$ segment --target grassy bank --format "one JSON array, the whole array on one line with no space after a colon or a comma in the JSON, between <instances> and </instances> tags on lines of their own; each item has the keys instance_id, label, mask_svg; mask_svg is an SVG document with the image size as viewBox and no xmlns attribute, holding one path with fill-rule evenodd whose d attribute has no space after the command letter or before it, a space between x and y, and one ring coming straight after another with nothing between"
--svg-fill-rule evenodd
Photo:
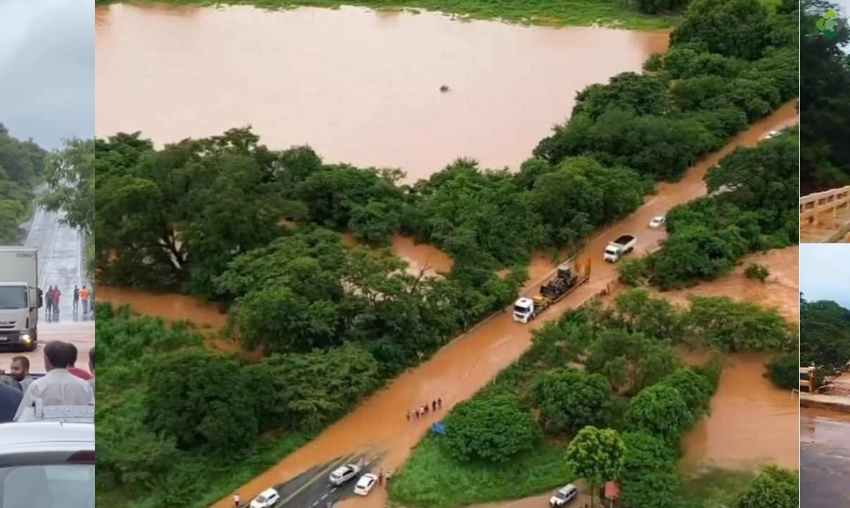
<instances>
[{"instance_id":1,"label":"grassy bank","mask_svg":"<svg viewBox=\"0 0 850 508\"><path fill-rule=\"evenodd\" d=\"M359 6L382 10L429 10L476 19L491 19L518 23L551 26L588 26L595 25L640 30L651 30L668 28L677 23L678 16L641 14L632 10L619 0L511 0L496 2L485 0L347 0L342 2L335 0L226 0L218 2L201 0L158 0L157 3L176 5L250 5L270 9L282 9L303 6L310 7L337 8L343 5ZM97 0L97 6L118 2L110 0Z\"/></svg>"},{"instance_id":2,"label":"grassy bank","mask_svg":"<svg viewBox=\"0 0 850 508\"><path fill-rule=\"evenodd\" d=\"M534 449L505 464L495 465L481 463L475 464L458 464L441 451L438 437L428 437L417 447L415 455L405 466L402 480L392 486L393 500L404 506L420 506L432 508L450 508L479 503L521 498L542 492L562 484L574 477L563 460L566 446L564 442L542 442Z\"/></svg>"}]
</instances>

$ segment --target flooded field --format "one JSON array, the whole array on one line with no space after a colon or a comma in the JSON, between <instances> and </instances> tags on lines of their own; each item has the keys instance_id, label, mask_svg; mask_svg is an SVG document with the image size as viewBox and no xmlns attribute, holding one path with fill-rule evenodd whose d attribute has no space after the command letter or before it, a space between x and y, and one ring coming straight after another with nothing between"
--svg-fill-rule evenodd
<instances>
[{"instance_id":1,"label":"flooded field","mask_svg":"<svg viewBox=\"0 0 850 508\"><path fill-rule=\"evenodd\" d=\"M680 304L686 304L688 295L705 296L727 296L737 300L756 303L762 306L776 308L788 321L799 322L800 317L799 304L799 247L795 246L749 256L731 273L711 282L702 283L695 287L683 290L666 292L657 294ZM764 264L770 271L771 275L765 283L746 278L743 271L752 263Z\"/></svg>"},{"instance_id":2,"label":"flooded field","mask_svg":"<svg viewBox=\"0 0 850 508\"><path fill-rule=\"evenodd\" d=\"M203 303L189 296L170 294L159 295L137 290L119 288L102 285L96 285L95 292L99 302L107 302L115 306L130 305L135 312L150 316L158 317L170 322L179 321L189 321L202 328L220 328L226 324L227 316L219 312L216 306Z\"/></svg>"},{"instance_id":3,"label":"flooded field","mask_svg":"<svg viewBox=\"0 0 850 508\"><path fill-rule=\"evenodd\" d=\"M308 143L330 162L344 161L361 166L400 167L413 179L425 178L460 156L476 157L485 167L517 167L552 127L569 116L576 92L593 83L602 83L620 72L640 70L648 55L667 50L668 33L585 28L561 29L517 26L485 21L462 22L434 13L374 12L354 7L335 10L303 8L273 13L248 7L207 8L136 5L110 5L96 9L96 135L138 131L160 143L219 134L229 128L251 124L267 145L278 149ZM450 90L441 94L442 84Z\"/></svg>"},{"instance_id":4,"label":"flooded field","mask_svg":"<svg viewBox=\"0 0 850 508\"><path fill-rule=\"evenodd\" d=\"M847 480L850 476L850 415L806 408L801 409L800 431L801 485L801 507L810 508L832 508L840 506L850 506L850 484Z\"/></svg>"},{"instance_id":5,"label":"flooded field","mask_svg":"<svg viewBox=\"0 0 850 508\"><path fill-rule=\"evenodd\" d=\"M692 469L713 466L728 468L750 468L772 463L795 469L799 467L799 448L795 439L799 426L799 399L789 391L776 388L764 375L764 365L771 357L763 355L735 355L730 357L721 377L719 388L712 401L711 414L686 436L684 443L683 468Z\"/></svg>"},{"instance_id":6,"label":"flooded field","mask_svg":"<svg viewBox=\"0 0 850 508\"><path fill-rule=\"evenodd\" d=\"M442 397L445 411L470 397L502 370L518 358L530 345L532 332L616 281L615 266L599 262L600 254L609 240L621 234L639 232L638 255L653 250L664 237L664 231L647 228L647 221L675 206L705 194L704 175L721 158L739 146L753 146L767 132L795 123L796 115L793 103L788 105L735 138L728 146L692 167L680 182L660 185L658 194L649 197L644 205L631 216L593 238L579 257L594 261L590 282L566 298L530 325L515 324L508 314L498 314L451 343L424 364L403 374L352 412L323 432L319 437L240 489L243 497L253 496L270 485L278 484L314 466L366 447L373 447L386 452L382 466L396 468L401 465L432 422L427 418L408 424L405 418L406 410L436 396ZM789 393L775 390L761 377L763 358L734 360L725 373L720 392L715 399L715 414L689 436L687 457L690 463L749 464L772 459L791 466L796 460L797 402ZM215 310L182 296L158 295L97 287L98 300L133 304L137 311L170 319L188 319L210 326L219 326L226 319ZM542 276L548 258L538 256L532 271ZM384 494L382 490L369 496L370 507L382 502ZM216 507L230 507L230 499L223 499ZM751 419L746 421L738 415L746 409Z\"/></svg>"}]
</instances>

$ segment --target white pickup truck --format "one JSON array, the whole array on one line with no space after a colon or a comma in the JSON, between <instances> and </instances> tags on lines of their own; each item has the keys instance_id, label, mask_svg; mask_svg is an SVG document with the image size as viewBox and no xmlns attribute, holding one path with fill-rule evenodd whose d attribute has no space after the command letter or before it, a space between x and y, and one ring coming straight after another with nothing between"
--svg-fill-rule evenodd
<instances>
[{"instance_id":1,"label":"white pickup truck","mask_svg":"<svg viewBox=\"0 0 850 508\"><path fill-rule=\"evenodd\" d=\"M615 263L622 257L633 251L636 244L636 238L631 235L622 235L608 244L604 251L604 260L608 262Z\"/></svg>"}]
</instances>

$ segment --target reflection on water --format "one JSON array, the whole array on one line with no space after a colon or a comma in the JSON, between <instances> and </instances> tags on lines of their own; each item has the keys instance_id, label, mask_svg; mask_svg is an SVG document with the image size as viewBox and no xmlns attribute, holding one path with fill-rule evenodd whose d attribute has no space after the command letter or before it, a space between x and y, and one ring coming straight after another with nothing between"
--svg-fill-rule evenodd
<instances>
[{"instance_id":1,"label":"reflection on water","mask_svg":"<svg viewBox=\"0 0 850 508\"><path fill-rule=\"evenodd\" d=\"M850 476L850 414L839 413L808 408L803 408L801 412L800 427L801 497L801 507L810 508L830 508L850 506L850 484L847 480Z\"/></svg>"},{"instance_id":2,"label":"reflection on water","mask_svg":"<svg viewBox=\"0 0 850 508\"><path fill-rule=\"evenodd\" d=\"M712 401L711 414L685 437L683 465L688 468L707 466L716 466L733 468L758 466L767 463L775 463L795 469L799 467L799 450L796 438L799 427L799 399L788 390L776 389L764 375L764 365L771 357L764 355L734 355L729 357L723 372L718 390Z\"/></svg>"},{"instance_id":3,"label":"reflection on water","mask_svg":"<svg viewBox=\"0 0 850 508\"><path fill-rule=\"evenodd\" d=\"M667 50L667 32L648 33L606 29L521 27L486 21L461 23L435 13L376 13L355 7L336 10L303 8L272 13L248 7L174 9L165 6L113 5L96 9L96 134L102 136L139 130L159 143L219 134L227 129L251 124L266 144L277 149L309 143L330 162L344 161L361 166L401 167L414 179L428 176L461 155L477 158L487 167L517 167L551 128L569 115L577 91L624 71L639 71L649 54ZM450 93L439 93L442 84L450 86Z\"/></svg>"}]
</instances>

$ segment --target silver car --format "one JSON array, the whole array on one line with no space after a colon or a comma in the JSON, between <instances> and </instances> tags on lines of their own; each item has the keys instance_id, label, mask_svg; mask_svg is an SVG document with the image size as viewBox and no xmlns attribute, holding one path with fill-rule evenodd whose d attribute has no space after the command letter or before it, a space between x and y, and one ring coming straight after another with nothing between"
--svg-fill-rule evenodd
<instances>
[{"instance_id":1,"label":"silver car","mask_svg":"<svg viewBox=\"0 0 850 508\"><path fill-rule=\"evenodd\" d=\"M95 508L95 426L91 423L70 423L62 421L29 421L0 424L0 508Z\"/></svg>"}]
</instances>

